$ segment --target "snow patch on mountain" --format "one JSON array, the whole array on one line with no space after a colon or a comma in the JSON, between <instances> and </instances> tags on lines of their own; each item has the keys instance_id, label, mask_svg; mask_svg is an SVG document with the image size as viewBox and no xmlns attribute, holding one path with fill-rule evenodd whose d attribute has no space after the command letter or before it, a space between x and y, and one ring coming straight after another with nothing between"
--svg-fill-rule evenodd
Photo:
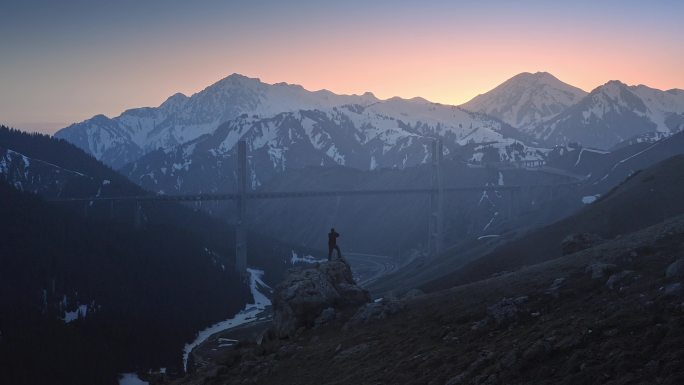
<instances>
[{"instance_id":1,"label":"snow patch on mountain","mask_svg":"<svg viewBox=\"0 0 684 385\"><path fill-rule=\"evenodd\" d=\"M106 163L116 168L135 160L146 153L161 148L167 149L211 133L222 123L240 116L250 116L254 118L303 109L318 109L347 104L369 105L378 101L372 93L360 95L338 95L326 90L311 92L300 86L283 83L273 84L266 84L255 78L250 78L234 73L190 97L177 93L155 108L150 107L131 109L114 118L98 115L85 121L71 125L57 132L55 136L69 141Z\"/></svg>"},{"instance_id":2,"label":"snow patch on mountain","mask_svg":"<svg viewBox=\"0 0 684 385\"><path fill-rule=\"evenodd\" d=\"M542 122L531 131L535 137L550 144L560 145L576 141L586 146L608 149L624 141L638 142L642 139L666 137L684 129L684 91L680 90L662 91L641 85L632 86L613 80L595 89L580 101L552 119Z\"/></svg>"}]
</instances>

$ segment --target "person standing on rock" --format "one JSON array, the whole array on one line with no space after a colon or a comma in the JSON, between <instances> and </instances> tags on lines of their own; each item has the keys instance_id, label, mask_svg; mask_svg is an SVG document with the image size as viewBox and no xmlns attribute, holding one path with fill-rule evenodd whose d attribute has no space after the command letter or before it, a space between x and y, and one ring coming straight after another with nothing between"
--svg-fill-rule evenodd
<instances>
[{"instance_id":1,"label":"person standing on rock","mask_svg":"<svg viewBox=\"0 0 684 385\"><path fill-rule=\"evenodd\" d=\"M332 256L333 248L337 253L337 257L340 258L342 257L340 249L338 245L337 244L337 239L340 235L340 234L336 232L334 228L331 228L330 232L328 235L328 245L329 249L328 260L330 261Z\"/></svg>"}]
</instances>

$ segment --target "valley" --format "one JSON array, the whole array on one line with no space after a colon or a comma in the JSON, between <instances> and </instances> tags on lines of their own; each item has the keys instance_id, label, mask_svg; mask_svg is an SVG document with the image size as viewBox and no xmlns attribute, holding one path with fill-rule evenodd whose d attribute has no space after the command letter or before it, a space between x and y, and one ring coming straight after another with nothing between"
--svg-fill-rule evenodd
<instances>
[{"instance_id":1,"label":"valley","mask_svg":"<svg viewBox=\"0 0 684 385\"><path fill-rule=\"evenodd\" d=\"M417 383L440 384L491 383L625 383L681 381L681 275L667 273L681 254L684 177L684 92L609 81L588 93L545 72L522 73L460 106L434 103L422 98L378 98L374 94L346 95L233 74L190 96L175 94L157 107L133 108L113 118L101 115L67 126L51 137L0 127L0 155L2 306L15 315L0 319L1 383L117 384L123 372L126 380L159 385L248 383L269 384ZM344 260L326 261L331 226L338 230ZM246 143L244 178L238 165L238 145ZM239 249L246 250L246 269L239 260Z\"/></svg>"}]
</instances>

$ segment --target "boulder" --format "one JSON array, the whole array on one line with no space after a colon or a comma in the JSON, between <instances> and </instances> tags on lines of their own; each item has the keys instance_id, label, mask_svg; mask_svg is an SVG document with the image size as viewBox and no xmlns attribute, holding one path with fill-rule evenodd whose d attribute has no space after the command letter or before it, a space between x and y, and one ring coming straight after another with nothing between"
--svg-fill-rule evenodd
<instances>
[{"instance_id":1,"label":"boulder","mask_svg":"<svg viewBox=\"0 0 684 385\"><path fill-rule=\"evenodd\" d=\"M337 314L334 308L330 307L328 307L323 310L320 315L316 318L315 323L317 325L324 324L332 321L336 319Z\"/></svg>"},{"instance_id":2,"label":"boulder","mask_svg":"<svg viewBox=\"0 0 684 385\"><path fill-rule=\"evenodd\" d=\"M634 272L627 270L621 272L612 274L609 278L605 285L607 288L612 289L618 288L618 286L622 286L625 282L627 277L631 276Z\"/></svg>"},{"instance_id":3,"label":"boulder","mask_svg":"<svg viewBox=\"0 0 684 385\"><path fill-rule=\"evenodd\" d=\"M357 310L357 312L350 318L348 325L351 326L355 326L385 319L389 316L397 313L404 309L405 306L403 302L396 300L383 300L381 301L366 304Z\"/></svg>"},{"instance_id":4,"label":"boulder","mask_svg":"<svg viewBox=\"0 0 684 385\"><path fill-rule=\"evenodd\" d=\"M663 291L663 294L668 297L681 297L684 293L684 289L681 283L673 283L666 286L665 287Z\"/></svg>"},{"instance_id":5,"label":"boulder","mask_svg":"<svg viewBox=\"0 0 684 385\"><path fill-rule=\"evenodd\" d=\"M545 292L545 293L550 295L554 297L554 298L558 298L560 294L560 290L565 284L566 278L562 277L555 279L549 287Z\"/></svg>"},{"instance_id":6,"label":"boulder","mask_svg":"<svg viewBox=\"0 0 684 385\"><path fill-rule=\"evenodd\" d=\"M515 320L521 310L519 306L523 304L527 301L527 296L514 298L504 298L498 302L487 307L487 315L495 320L497 324L503 323L509 321Z\"/></svg>"},{"instance_id":7,"label":"boulder","mask_svg":"<svg viewBox=\"0 0 684 385\"><path fill-rule=\"evenodd\" d=\"M684 277L684 258L680 258L668 266L665 273L667 278L680 278Z\"/></svg>"},{"instance_id":8,"label":"boulder","mask_svg":"<svg viewBox=\"0 0 684 385\"><path fill-rule=\"evenodd\" d=\"M617 265L597 262L587 266L585 270L586 273L590 274L592 279L601 279L607 274L615 270Z\"/></svg>"},{"instance_id":9,"label":"boulder","mask_svg":"<svg viewBox=\"0 0 684 385\"><path fill-rule=\"evenodd\" d=\"M422 290L414 288L405 293L402 297L402 299L407 300L405 299L410 299L412 298L421 296L425 294Z\"/></svg>"},{"instance_id":10,"label":"boulder","mask_svg":"<svg viewBox=\"0 0 684 385\"><path fill-rule=\"evenodd\" d=\"M331 261L303 266L290 269L287 276L283 282L275 288L273 299L273 332L278 338L293 337L299 328L311 328L318 322L331 320L331 316L353 311L366 303L370 302L370 297L368 292L356 285L353 279L351 269L347 262L342 258Z\"/></svg>"},{"instance_id":11,"label":"boulder","mask_svg":"<svg viewBox=\"0 0 684 385\"><path fill-rule=\"evenodd\" d=\"M601 237L595 234L587 233L576 233L568 236L562 241L561 245L562 251L562 255L566 255L581 251L590 248L603 241Z\"/></svg>"}]
</instances>

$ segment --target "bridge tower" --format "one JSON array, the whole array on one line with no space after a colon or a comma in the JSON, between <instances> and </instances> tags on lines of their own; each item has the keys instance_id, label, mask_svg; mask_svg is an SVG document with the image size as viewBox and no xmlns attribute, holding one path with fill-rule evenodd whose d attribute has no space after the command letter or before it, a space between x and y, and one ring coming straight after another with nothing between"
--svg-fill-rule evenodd
<instances>
[{"instance_id":1,"label":"bridge tower","mask_svg":"<svg viewBox=\"0 0 684 385\"><path fill-rule=\"evenodd\" d=\"M236 269L240 274L246 275L247 263L247 240L246 217L246 207L247 201L246 197L247 191L247 145L245 140L238 141L237 172L237 215L235 243Z\"/></svg>"},{"instance_id":2,"label":"bridge tower","mask_svg":"<svg viewBox=\"0 0 684 385\"><path fill-rule=\"evenodd\" d=\"M431 177L431 191L429 199L430 211L428 229L428 252L429 256L434 256L438 254L442 251L443 241L443 201L444 191L442 169L443 146L441 140L437 139L432 144Z\"/></svg>"}]
</instances>

